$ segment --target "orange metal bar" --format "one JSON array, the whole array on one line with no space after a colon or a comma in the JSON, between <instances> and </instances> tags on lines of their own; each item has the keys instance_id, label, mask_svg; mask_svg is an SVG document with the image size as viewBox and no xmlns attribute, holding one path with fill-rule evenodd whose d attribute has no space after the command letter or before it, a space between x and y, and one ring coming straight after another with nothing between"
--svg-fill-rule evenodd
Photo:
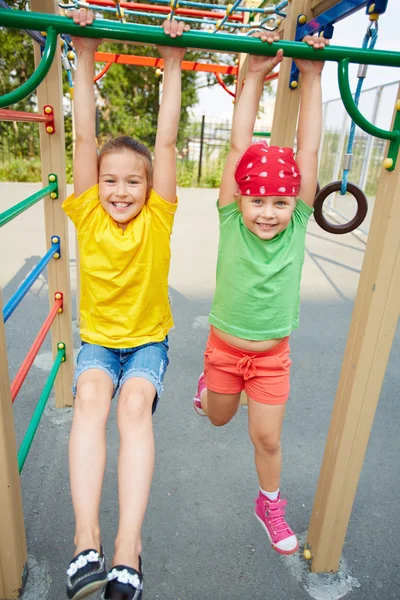
<instances>
[{"instance_id":1,"label":"orange metal bar","mask_svg":"<svg viewBox=\"0 0 400 600\"><path fill-rule=\"evenodd\" d=\"M164 64L163 59L155 57L148 57L132 55L117 54L101 52L95 52L95 60L99 62L136 65L141 66L156 67L163 68ZM182 61L182 70L227 74L237 74L238 68L235 66L230 66L218 64L203 63L188 61Z\"/></svg>"},{"instance_id":2,"label":"orange metal bar","mask_svg":"<svg viewBox=\"0 0 400 600\"><path fill-rule=\"evenodd\" d=\"M169 14L172 9L168 6L164 6L145 4L130 2L122 2L119 3L121 7L135 11L150 12L162 14ZM180 7L174 10L176 15L196 17L213 18L217 20L224 18L227 14L224 12L216 12L209 10L204 10L185 8ZM105 6L110 6L115 7L113 0L89 0L90 5ZM240 14L233 14L229 16L229 20L243 23L244 13ZM219 8L217 4L215 8Z\"/></svg>"},{"instance_id":3,"label":"orange metal bar","mask_svg":"<svg viewBox=\"0 0 400 600\"><path fill-rule=\"evenodd\" d=\"M96 82L102 78L103 76L109 69L113 63L111 62L107 63L106 64L100 72L95 76L94 81L95 82Z\"/></svg>"},{"instance_id":4,"label":"orange metal bar","mask_svg":"<svg viewBox=\"0 0 400 600\"><path fill-rule=\"evenodd\" d=\"M228 94L229 94L234 98L236 98L236 94L230 90L226 84L224 82L220 73L215 73L216 78L218 82Z\"/></svg>"},{"instance_id":5,"label":"orange metal bar","mask_svg":"<svg viewBox=\"0 0 400 600\"><path fill-rule=\"evenodd\" d=\"M34 360L37 355L44 340L52 324L60 309L62 309L63 301L62 295L60 299L56 299L53 307L49 313L40 330L29 351L19 369L11 385L11 395L12 401L13 403L25 379Z\"/></svg>"},{"instance_id":6,"label":"orange metal bar","mask_svg":"<svg viewBox=\"0 0 400 600\"><path fill-rule=\"evenodd\" d=\"M41 114L33 113L18 111L7 109L0 109L0 121L21 122L38 122L43 123L52 121L54 118L52 114Z\"/></svg>"}]
</instances>

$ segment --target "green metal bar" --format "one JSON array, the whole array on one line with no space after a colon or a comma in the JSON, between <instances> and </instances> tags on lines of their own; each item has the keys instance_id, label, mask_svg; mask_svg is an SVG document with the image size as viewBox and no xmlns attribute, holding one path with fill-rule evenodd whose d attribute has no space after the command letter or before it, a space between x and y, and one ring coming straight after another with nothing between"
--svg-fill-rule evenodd
<instances>
[{"instance_id":1,"label":"green metal bar","mask_svg":"<svg viewBox=\"0 0 400 600\"><path fill-rule=\"evenodd\" d=\"M392 159L393 163L387 170L389 171L393 171L396 165L398 154L400 147L400 135L399 135L397 139L390 142L387 158ZM394 122L394 130L398 130L400 134L400 98L396 103L396 109L397 111Z\"/></svg>"},{"instance_id":2,"label":"green metal bar","mask_svg":"<svg viewBox=\"0 0 400 600\"><path fill-rule=\"evenodd\" d=\"M0 214L0 227L1 227L12 220L32 206L45 197L51 193L56 193L58 198L58 184L57 180L56 180L26 199Z\"/></svg>"},{"instance_id":3,"label":"green metal bar","mask_svg":"<svg viewBox=\"0 0 400 600\"><path fill-rule=\"evenodd\" d=\"M40 63L30 78L18 88L0 97L0 108L3 108L13 104L23 99L33 93L43 80L47 74L52 64L57 46L57 32L50 26L46 27L47 33L46 43ZM24 11L16 11L4 9L0 9L1 13L8 12L12 13L12 16L20 16L24 21L24 17L29 17L29 14Z\"/></svg>"},{"instance_id":4,"label":"green metal bar","mask_svg":"<svg viewBox=\"0 0 400 600\"><path fill-rule=\"evenodd\" d=\"M358 126L369 134L376 137L393 141L399 139L400 135L400 130L389 131L377 127L368 121L362 114L357 107L354 101L349 82L349 59L346 58L340 61L338 65L338 80L342 101L347 111L350 116ZM376 51L370 51L373 53Z\"/></svg>"},{"instance_id":5,"label":"green metal bar","mask_svg":"<svg viewBox=\"0 0 400 600\"><path fill-rule=\"evenodd\" d=\"M246 53L271 56L276 54L278 49L283 49L285 57L314 60L333 61L337 62L347 58L350 62L386 66L400 67L400 52L376 50L371 51L357 48L328 46L322 50L317 50L301 42L283 41L275 42L270 45L252 37L221 33L217 35L201 31L190 31L185 33L180 37L172 39L164 34L162 27L104 20L97 20L91 25L84 28L74 24L72 20L65 17L40 13L29 13L22 11L0 9L0 26L11 28L47 31L52 27L58 34L63 33L76 36L111 39L122 41L133 41L145 44L152 44L193 48L227 52Z\"/></svg>"},{"instance_id":6,"label":"green metal bar","mask_svg":"<svg viewBox=\"0 0 400 600\"><path fill-rule=\"evenodd\" d=\"M64 344L58 350L57 355L35 410L32 418L25 435L18 452L18 463L19 473L21 473L34 438L49 397L57 374L61 364L65 358L65 347Z\"/></svg>"},{"instance_id":7,"label":"green metal bar","mask_svg":"<svg viewBox=\"0 0 400 600\"><path fill-rule=\"evenodd\" d=\"M253 133L254 138L255 137L269 137L271 136L271 132L255 131Z\"/></svg>"}]
</instances>

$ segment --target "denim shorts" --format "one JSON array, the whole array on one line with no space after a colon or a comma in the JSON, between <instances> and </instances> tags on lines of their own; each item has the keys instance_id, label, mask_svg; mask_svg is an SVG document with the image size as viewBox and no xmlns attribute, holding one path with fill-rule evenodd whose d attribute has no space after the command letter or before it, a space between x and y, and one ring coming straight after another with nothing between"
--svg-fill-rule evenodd
<instances>
[{"instance_id":1,"label":"denim shorts","mask_svg":"<svg viewBox=\"0 0 400 600\"><path fill-rule=\"evenodd\" d=\"M114 385L113 397L128 379L138 377L146 379L153 384L156 390L156 394L153 406L153 414L156 409L158 401L163 392L163 381L169 363L168 354L168 336L161 342L153 342L132 348L115 349L89 343L83 342L78 354L73 384L73 395L76 396L77 382L80 375L90 369L99 369L108 374Z\"/></svg>"}]
</instances>

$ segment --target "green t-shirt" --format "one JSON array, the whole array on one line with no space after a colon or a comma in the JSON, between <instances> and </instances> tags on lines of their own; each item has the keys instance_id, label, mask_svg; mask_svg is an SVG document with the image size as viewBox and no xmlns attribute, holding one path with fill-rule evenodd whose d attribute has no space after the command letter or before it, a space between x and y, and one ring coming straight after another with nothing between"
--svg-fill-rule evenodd
<instances>
[{"instance_id":1,"label":"green t-shirt","mask_svg":"<svg viewBox=\"0 0 400 600\"><path fill-rule=\"evenodd\" d=\"M300 285L302 268L304 260L305 240L307 225L313 209L298 199L288 227L270 240L262 240L245 226L237 201L218 209L220 221L220 233L215 292L209 322L220 330L237 337L250 340L266 340L288 336L299 325Z\"/></svg>"}]
</instances>

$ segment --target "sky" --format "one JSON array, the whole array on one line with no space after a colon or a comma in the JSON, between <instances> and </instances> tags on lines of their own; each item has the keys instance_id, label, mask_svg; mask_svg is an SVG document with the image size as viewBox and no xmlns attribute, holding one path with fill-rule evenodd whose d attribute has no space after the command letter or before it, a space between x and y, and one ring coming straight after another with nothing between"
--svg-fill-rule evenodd
<instances>
[{"instance_id":1,"label":"sky","mask_svg":"<svg viewBox=\"0 0 400 600\"><path fill-rule=\"evenodd\" d=\"M389 0L386 12L379 18L379 34L376 48L385 50L400 51L400 0ZM339 22L335 26L334 36L331 45L360 47L369 22L368 18L365 13L365 8L349 17ZM209 116L224 117L231 114L233 108L231 96L219 86L209 89L199 90L199 102L194 108L195 114L205 114ZM366 88L392 81L400 80L400 70L394 68L370 66L364 86ZM337 63L329 62L324 66L322 85L324 102L340 96L337 81ZM350 68L350 80L353 91L357 83L356 73L357 66Z\"/></svg>"}]
</instances>

